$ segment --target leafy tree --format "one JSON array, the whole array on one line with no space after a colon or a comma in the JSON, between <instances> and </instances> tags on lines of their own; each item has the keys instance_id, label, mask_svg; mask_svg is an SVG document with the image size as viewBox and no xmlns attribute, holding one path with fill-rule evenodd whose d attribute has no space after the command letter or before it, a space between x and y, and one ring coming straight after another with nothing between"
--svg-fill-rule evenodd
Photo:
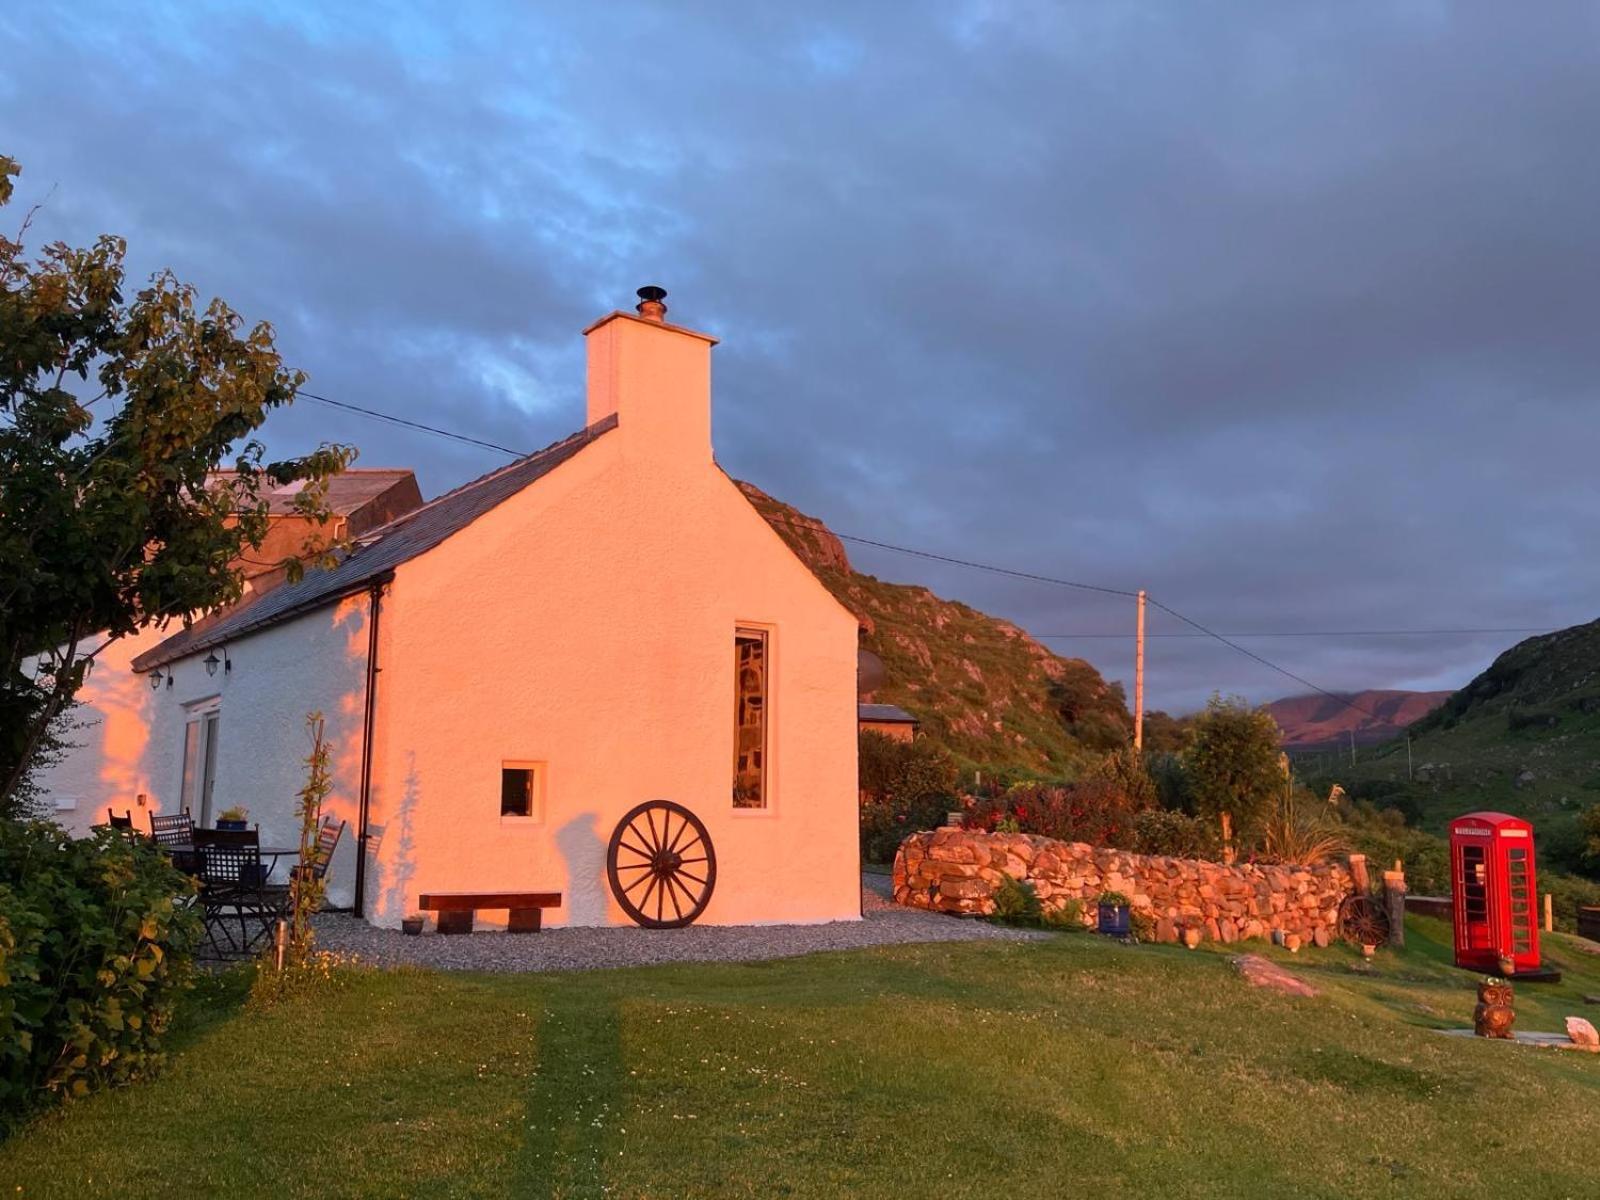
<instances>
[{"instance_id":1,"label":"leafy tree","mask_svg":"<svg viewBox=\"0 0 1600 1200\"><path fill-rule=\"evenodd\" d=\"M1205 710L1194 719L1189 746L1184 756L1184 773L1191 805L1198 815L1220 819L1227 813L1237 839L1250 843L1259 835L1265 818L1286 783L1279 750L1280 730L1266 708L1251 708L1242 698L1213 695Z\"/></svg>"},{"instance_id":2,"label":"leafy tree","mask_svg":"<svg viewBox=\"0 0 1600 1200\"><path fill-rule=\"evenodd\" d=\"M1126 744L1108 753L1090 774L1090 779L1105 781L1125 796L1133 810L1147 809L1158 805L1159 797L1156 783L1148 769L1145 757Z\"/></svg>"},{"instance_id":3,"label":"leafy tree","mask_svg":"<svg viewBox=\"0 0 1600 1200\"><path fill-rule=\"evenodd\" d=\"M353 459L350 448L326 444L302 458L267 463L263 446L251 436L274 409L290 404L304 376L283 366L267 323L249 327L220 299L201 307L195 289L164 271L124 302L124 240L103 235L89 249L51 243L32 261L23 257L24 220L15 241L0 235L0 817L10 813L54 721L76 694L95 658L107 645L150 625L194 617L238 601L242 593L241 556L260 545L268 529L268 492L304 480L295 509L318 524L327 520L326 483ZM0 156L0 208L11 200L16 162ZM208 486L208 477L224 464L238 473L232 487ZM328 544L320 540L305 552L325 553Z\"/></svg>"},{"instance_id":4,"label":"leafy tree","mask_svg":"<svg viewBox=\"0 0 1600 1200\"><path fill-rule=\"evenodd\" d=\"M1049 686L1050 700L1065 728L1084 748L1093 751L1113 750L1131 739L1132 720L1121 683L1107 683L1091 665L1076 658L1060 661L1061 673Z\"/></svg>"},{"instance_id":5,"label":"leafy tree","mask_svg":"<svg viewBox=\"0 0 1600 1200\"><path fill-rule=\"evenodd\" d=\"M1148 754L1180 754L1185 747L1193 719L1188 717L1175 717L1161 710L1152 710L1145 713L1142 732L1143 750Z\"/></svg>"},{"instance_id":6,"label":"leafy tree","mask_svg":"<svg viewBox=\"0 0 1600 1200\"><path fill-rule=\"evenodd\" d=\"M1600 803L1586 808L1581 823L1583 845L1580 855L1581 864L1591 873L1600 874Z\"/></svg>"}]
</instances>

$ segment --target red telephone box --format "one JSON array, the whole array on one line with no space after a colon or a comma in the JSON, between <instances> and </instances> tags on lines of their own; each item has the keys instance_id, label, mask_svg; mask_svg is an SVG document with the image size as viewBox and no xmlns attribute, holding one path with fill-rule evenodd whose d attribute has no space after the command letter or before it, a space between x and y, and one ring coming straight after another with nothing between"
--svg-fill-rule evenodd
<instances>
[{"instance_id":1,"label":"red telephone box","mask_svg":"<svg viewBox=\"0 0 1600 1200\"><path fill-rule=\"evenodd\" d=\"M1450 834L1455 962L1458 967L1498 974L1502 955L1511 956L1517 973L1540 971L1533 828L1530 822L1501 812L1476 812L1459 817L1450 822Z\"/></svg>"}]
</instances>

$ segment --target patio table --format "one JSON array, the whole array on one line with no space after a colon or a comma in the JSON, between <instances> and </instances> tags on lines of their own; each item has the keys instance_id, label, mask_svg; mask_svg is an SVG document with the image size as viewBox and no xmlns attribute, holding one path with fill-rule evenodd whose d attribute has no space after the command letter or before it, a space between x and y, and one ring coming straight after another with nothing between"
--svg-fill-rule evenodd
<instances>
[{"instance_id":1,"label":"patio table","mask_svg":"<svg viewBox=\"0 0 1600 1200\"><path fill-rule=\"evenodd\" d=\"M263 860L270 858L271 862L267 865L265 883L269 882L275 872L279 857L287 856L298 856L300 852L299 846L287 847L261 845L258 849ZM174 843L161 846L175 859L187 854L192 862L195 849L194 843Z\"/></svg>"}]
</instances>

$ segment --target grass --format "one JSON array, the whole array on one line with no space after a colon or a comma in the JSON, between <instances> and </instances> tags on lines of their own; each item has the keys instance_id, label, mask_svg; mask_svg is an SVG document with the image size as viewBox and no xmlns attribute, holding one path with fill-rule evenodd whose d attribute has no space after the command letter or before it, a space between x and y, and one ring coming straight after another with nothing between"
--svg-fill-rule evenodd
<instances>
[{"instance_id":1,"label":"grass","mask_svg":"<svg viewBox=\"0 0 1600 1200\"><path fill-rule=\"evenodd\" d=\"M354 972L325 996L259 1014L240 1009L237 983L214 984L193 1006L162 1077L46 1116L0 1148L0 1192L34 1197L242 1196L733 1197L925 1194L939 1197L1080 1194L1104 1197L1567 1196L1592 1194L1600 1057L1443 1038L1428 1028L1469 1023L1473 977L1450 968L1443 924L1415 920L1407 953L1382 952L1370 973L1342 949L1283 959L1324 991L1310 1000L1248 989L1218 952L1122 946L1087 935L1061 935L1041 943L903 947L761 964L668 967L578 975L469 976L414 972ZM1558 988L1520 987L1520 1027L1557 1029L1600 984L1600 962L1559 938L1553 953L1572 973Z\"/></svg>"}]
</instances>

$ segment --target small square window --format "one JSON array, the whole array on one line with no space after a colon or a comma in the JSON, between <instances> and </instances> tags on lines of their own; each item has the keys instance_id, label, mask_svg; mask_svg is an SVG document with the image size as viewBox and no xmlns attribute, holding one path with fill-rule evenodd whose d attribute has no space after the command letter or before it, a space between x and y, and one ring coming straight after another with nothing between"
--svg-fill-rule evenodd
<instances>
[{"instance_id":1,"label":"small square window","mask_svg":"<svg viewBox=\"0 0 1600 1200\"><path fill-rule=\"evenodd\" d=\"M503 818L537 818L540 814L541 789L543 776L542 765L533 763L503 764L501 775L501 802L500 813Z\"/></svg>"}]
</instances>

